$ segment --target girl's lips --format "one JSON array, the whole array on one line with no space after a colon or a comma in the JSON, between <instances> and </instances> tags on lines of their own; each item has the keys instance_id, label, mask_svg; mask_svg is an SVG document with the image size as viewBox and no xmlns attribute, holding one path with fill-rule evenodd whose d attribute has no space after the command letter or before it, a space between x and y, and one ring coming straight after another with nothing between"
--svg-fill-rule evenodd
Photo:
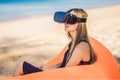
<instances>
[{"instance_id":1,"label":"girl's lips","mask_svg":"<svg viewBox=\"0 0 120 80\"><path fill-rule=\"evenodd\" d=\"M65 26L65 28L68 28L68 26Z\"/></svg>"}]
</instances>

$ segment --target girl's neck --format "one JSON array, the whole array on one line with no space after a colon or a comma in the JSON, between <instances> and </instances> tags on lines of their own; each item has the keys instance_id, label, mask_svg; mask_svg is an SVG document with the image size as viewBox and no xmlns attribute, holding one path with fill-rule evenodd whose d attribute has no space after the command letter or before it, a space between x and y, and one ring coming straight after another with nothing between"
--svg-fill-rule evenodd
<instances>
[{"instance_id":1,"label":"girl's neck","mask_svg":"<svg viewBox=\"0 0 120 80\"><path fill-rule=\"evenodd\" d=\"M72 32L70 32L70 34L73 40L75 40L76 35L76 31Z\"/></svg>"}]
</instances>

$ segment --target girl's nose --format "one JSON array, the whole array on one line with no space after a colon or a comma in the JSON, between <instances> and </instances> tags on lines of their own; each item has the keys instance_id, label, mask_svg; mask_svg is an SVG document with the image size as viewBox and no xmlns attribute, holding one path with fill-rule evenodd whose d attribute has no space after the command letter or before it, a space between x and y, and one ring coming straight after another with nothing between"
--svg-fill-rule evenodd
<instances>
[{"instance_id":1,"label":"girl's nose","mask_svg":"<svg viewBox=\"0 0 120 80\"><path fill-rule=\"evenodd\" d=\"M67 26L67 23L65 21L64 25Z\"/></svg>"},{"instance_id":2,"label":"girl's nose","mask_svg":"<svg viewBox=\"0 0 120 80\"><path fill-rule=\"evenodd\" d=\"M66 22L63 24L68 25L68 23Z\"/></svg>"}]
</instances>

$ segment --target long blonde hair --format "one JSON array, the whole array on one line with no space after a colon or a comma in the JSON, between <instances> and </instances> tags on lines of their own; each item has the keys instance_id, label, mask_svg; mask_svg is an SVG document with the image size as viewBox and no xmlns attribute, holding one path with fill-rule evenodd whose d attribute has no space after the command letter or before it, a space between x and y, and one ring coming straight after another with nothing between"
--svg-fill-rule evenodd
<instances>
[{"instance_id":1,"label":"long blonde hair","mask_svg":"<svg viewBox=\"0 0 120 80\"><path fill-rule=\"evenodd\" d=\"M84 39L87 41L90 47L90 51L92 51L89 53L93 54L90 56L92 56L92 60L94 60L94 61L90 61L93 62L95 61L96 57L95 59L95 55L89 40L87 31L86 22L79 22L78 25L76 32L75 40L72 40L72 43L70 47L69 54L67 57L66 64L68 62L71 57L72 54L76 46L77 45L78 45L81 40ZM71 13L69 12L74 11L75 12L77 17L80 18L86 18L86 20L88 16L86 12L82 9L74 8L76 9L72 9L66 12ZM69 32L67 32L69 38L72 39L72 38Z\"/></svg>"}]
</instances>

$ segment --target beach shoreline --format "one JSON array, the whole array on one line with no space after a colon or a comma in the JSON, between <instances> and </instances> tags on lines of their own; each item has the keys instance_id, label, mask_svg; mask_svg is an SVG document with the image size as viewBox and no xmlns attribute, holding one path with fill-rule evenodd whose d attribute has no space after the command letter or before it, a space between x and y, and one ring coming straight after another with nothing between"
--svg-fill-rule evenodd
<instances>
[{"instance_id":1,"label":"beach shoreline","mask_svg":"<svg viewBox=\"0 0 120 80\"><path fill-rule=\"evenodd\" d=\"M0 75L11 76L13 73L14 69L16 65L19 61L27 60L37 66L43 64L53 57L57 55L64 47L68 42L68 40L66 36L66 32L64 30L64 26L63 24L59 24L53 21L53 15L44 15L42 16L35 16L24 18L12 20L8 21L0 22L0 56L0 63L2 64L0 67L2 69L2 68L4 69L0 70ZM87 21L88 21L87 25L88 27L88 31L89 35L93 37L99 41L106 47L109 49L112 54L120 59L120 53L119 55L120 49L119 50L120 44L119 42L120 38L120 13L119 8L120 10L120 5L116 5L114 6L110 6L97 8L91 9L86 10L89 16ZM3 73L4 71L3 70L7 70L6 71L9 70L8 73ZM41 62L33 63L36 62L38 60L42 61ZM9 66L8 66L9 64L13 64ZM3 67L5 66L7 66L7 67ZM33 58L34 56L34 60ZM6 61L7 59L7 63Z\"/></svg>"},{"instance_id":2,"label":"beach shoreline","mask_svg":"<svg viewBox=\"0 0 120 80\"><path fill-rule=\"evenodd\" d=\"M19 16L14 17L16 16L12 17L14 18L9 18L9 15L7 20L7 17L6 19L2 18L4 19L1 18L0 21L0 23L5 22L13 21L22 19L33 18L33 17L36 18L34 17L47 16L45 15L49 16L47 15L53 15L53 11L51 12L49 12L44 14L44 12L42 15L42 13L30 15L28 15L24 16L26 15L21 16L23 15ZM87 11L92 10L93 10L101 8L105 8L115 6L119 6L120 4L119 3L117 4L110 4L98 6L93 7L89 8L90 7L86 8L85 9L85 10L89 10ZM64 12L66 9L63 9ZM79 8L84 8L82 7L81 7ZM58 10L59 10L59 9L58 8Z\"/></svg>"}]
</instances>

